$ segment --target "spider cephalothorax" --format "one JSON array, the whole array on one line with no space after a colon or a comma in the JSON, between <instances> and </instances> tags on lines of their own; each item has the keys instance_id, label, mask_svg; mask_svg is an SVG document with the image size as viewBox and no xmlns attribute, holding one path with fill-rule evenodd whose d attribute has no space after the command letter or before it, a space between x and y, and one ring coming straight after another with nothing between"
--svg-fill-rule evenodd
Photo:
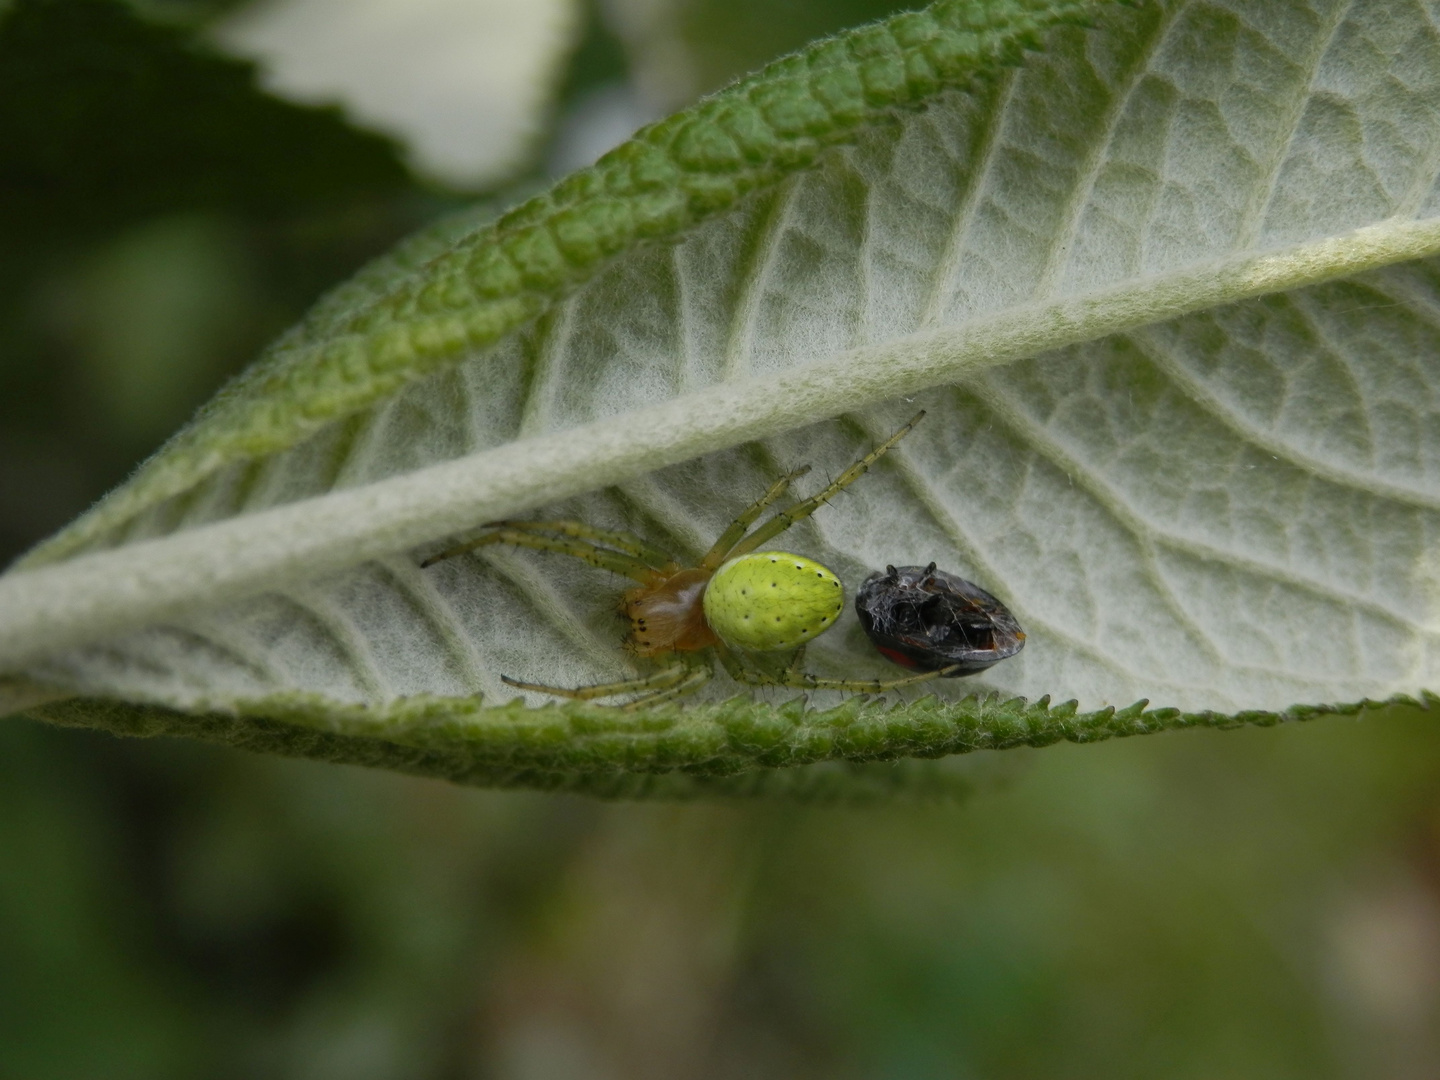
<instances>
[{"instance_id":1,"label":"spider cephalothorax","mask_svg":"<svg viewBox=\"0 0 1440 1080\"><path fill-rule=\"evenodd\" d=\"M673 655L677 661L641 678L572 689L501 678L519 688L586 700L636 692L628 707L673 698L697 688L711 677L714 665L697 659L709 650L735 679L751 685L775 685L875 693L951 673L949 668L889 681L825 679L798 671L806 644L834 624L844 606L844 590L837 576L818 562L789 552L758 550L760 546L806 517L863 474L875 460L895 445L923 417L921 413L816 495L778 513L751 533L750 526L808 470L808 465L777 480L764 495L736 518L696 566L686 566L642 539L626 532L598 529L576 521L496 522L478 537L424 560L422 567L488 545L504 543L567 554L638 582L620 598L620 612L630 621L624 645L642 658ZM746 665L743 655L792 652L788 670L777 675Z\"/></svg>"},{"instance_id":2,"label":"spider cephalothorax","mask_svg":"<svg viewBox=\"0 0 1440 1080\"><path fill-rule=\"evenodd\" d=\"M713 646L718 639L704 618L703 598L714 572L702 567L683 569L677 568L654 585L641 585L626 591L619 608L630 624L625 646L637 655L649 657L669 652L690 652Z\"/></svg>"}]
</instances>

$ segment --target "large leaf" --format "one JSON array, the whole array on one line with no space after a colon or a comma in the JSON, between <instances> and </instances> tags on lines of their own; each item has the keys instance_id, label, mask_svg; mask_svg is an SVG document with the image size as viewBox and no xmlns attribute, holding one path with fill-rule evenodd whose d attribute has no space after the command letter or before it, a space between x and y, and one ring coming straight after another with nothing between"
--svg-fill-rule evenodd
<instances>
[{"instance_id":1,"label":"large leaf","mask_svg":"<svg viewBox=\"0 0 1440 1080\"><path fill-rule=\"evenodd\" d=\"M1072 26L1088 5L943 4L820 44L645 132L595 166L489 225L439 228L339 291L110 498L0 581L0 661L13 671L12 702L81 694L51 717L139 732L183 730L272 749L394 765L482 782L546 783L632 771L714 773L840 757L861 759L1311 714L1307 704L1420 694L1437 683L1434 538L1440 523L1440 332L1440 39L1432 6L1363 0L1353 3L1175 3L1099 9L1095 27ZM873 566L935 560L1004 596L1031 637L1021 657L893 711L849 702L820 714L745 693L720 678L695 705L631 719L582 706L510 707L500 673L580 684L624 674L612 579L568 559L500 551L419 571L415 554L480 521L527 512L630 527L693 558L778 471L808 461L832 475L920 406L931 414L895 453L784 542L824 560L853 585ZM812 647L808 665L821 673L886 672L852 620ZM961 698L972 691L1077 700L1092 712ZM1142 697L1166 709L1112 711Z\"/></svg>"}]
</instances>

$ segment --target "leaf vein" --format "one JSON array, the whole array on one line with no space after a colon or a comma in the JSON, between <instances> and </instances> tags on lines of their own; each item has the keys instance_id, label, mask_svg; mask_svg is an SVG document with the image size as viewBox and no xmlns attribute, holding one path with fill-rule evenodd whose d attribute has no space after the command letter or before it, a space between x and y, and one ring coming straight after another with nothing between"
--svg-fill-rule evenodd
<instances>
[{"instance_id":1,"label":"leaf vein","mask_svg":"<svg viewBox=\"0 0 1440 1080\"><path fill-rule=\"evenodd\" d=\"M748 374L753 360L751 352L755 335L755 325L769 280L774 258L786 229L795 191L802 179L795 177L782 182L769 197L760 203L759 223L743 264L738 295L725 346L722 381L736 381Z\"/></svg>"},{"instance_id":2,"label":"leaf vein","mask_svg":"<svg viewBox=\"0 0 1440 1080\"><path fill-rule=\"evenodd\" d=\"M372 702L381 702L392 698L367 639L352 622L344 611L319 590L308 585L301 584L288 587L284 593L273 594L284 603L297 609L313 624L324 632L336 650L347 660L349 668L361 689Z\"/></svg>"},{"instance_id":3,"label":"leaf vein","mask_svg":"<svg viewBox=\"0 0 1440 1080\"><path fill-rule=\"evenodd\" d=\"M1085 154L1078 182L1073 185L1072 193L1064 208L1062 221L1055 231L1046 263L1037 280L1033 293L1038 298L1054 292L1059 277L1065 267L1100 175L1110 160L1109 155L1116 133L1137 88L1150 72L1151 61L1165 43L1182 9L1179 5L1171 8L1157 25L1132 68L1126 85L1113 89L1101 130Z\"/></svg>"},{"instance_id":4,"label":"leaf vein","mask_svg":"<svg viewBox=\"0 0 1440 1080\"><path fill-rule=\"evenodd\" d=\"M996 109L987 122L975 164L967 173L968 183L953 220L943 252L932 270L929 293L921 312L919 328L929 327L940 321L955 290L955 282L962 266L966 238L978 212L986 187L985 181L991 171L1001 146L1004 123L1019 77L1019 70L1008 70L1001 77Z\"/></svg>"},{"instance_id":5,"label":"leaf vein","mask_svg":"<svg viewBox=\"0 0 1440 1080\"><path fill-rule=\"evenodd\" d=\"M482 696L489 690L498 690L499 685L485 686L485 666L470 636L465 632L449 602L413 561L401 555L376 560L374 564L387 574L395 586L425 619L454 661L469 689Z\"/></svg>"},{"instance_id":6,"label":"leaf vein","mask_svg":"<svg viewBox=\"0 0 1440 1080\"><path fill-rule=\"evenodd\" d=\"M1006 424L1012 427L1034 451L1065 473L1138 540L1147 537L1156 544L1263 578L1269 578L1342 606L1363 608L1377 618L1424 637L1440 639L1440 634L1414 619L1385 607L1374 600L1342 592L1327 584L1297 573L1287 567L1244 557L1235 552L1201 541L1171 533L1153 526L1138 512L1129 506L1117 490L1100 480L1093 469L1071 455L1039 424L1011 405L988 380L978 377L967 383Z\"/></svg>"},{"instance_id":7,"label":"leaf vein","mask_svg":"<svg viewBox=\"0 0 1440 1080\"><path fill-rule=\"evenodd\" d=\"M1251 202L1251 209L1237 232L1238 238L1237 247L1241 249L1254 248L1268 218L1284 167L1289 162L1309 103L1315 95L1315 85L1324 59L1354 6L1355 0L1348 0L1343 4L1336 5L1329 25L1316 35L1315 47L1299 64L1310 72L1303 89L1288 106L1289 117L1284 129L1287 133L1283 143L1271 158L1262 194ZM1243 14L1237 12L1237 17L1243 18Z\"/></svg>"},{"instance_id":8,"label":"leaf vein","mask_svg":"<svg viewBox=\"0 0 1440 1080\"><path fill-rule=\"evenodd\" d=\"M1168 350L1145 330L1140 328L1124 337L1189 398L1237 436L1260 450L1299 469L1335 485L1369 496L1378 495L1398 503L1431 512L1440 511L1440 497L1378 478L1352 472L1320 457L1307 453L1263 430L1171 356Z\"/></svg>"}]
</instances>

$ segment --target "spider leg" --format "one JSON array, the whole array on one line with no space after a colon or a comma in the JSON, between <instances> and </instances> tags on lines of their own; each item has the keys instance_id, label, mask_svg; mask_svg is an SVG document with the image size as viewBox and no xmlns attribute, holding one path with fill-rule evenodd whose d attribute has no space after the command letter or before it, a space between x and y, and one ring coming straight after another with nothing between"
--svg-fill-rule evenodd
<instances>
[{"instance_id":1,"label":"spider leg","mask_svg":"<svg viewBox=\"0 0 1440 1080\"><path fill-rule=\"evenodd\" d=\"M958 665L936 671L927 672L891 680L863 680L822 678L803 672L789 670L778 676L740 666L737 680L755 686L780 686L816 690L834 690L852 693L878 694L938 678L955 671Z\"/></svg>"},{"instance_id":2,"label":"spider leg","mask_svg":"<svg viewBox=\"0 0 1440 1080\"><path fill-rule=\"evenodd\" d=\"M423 568L484 546L501 543L570 555L599 568L604 569L648 585L665 579L664 573L648 565L631 555L603 548L586 540L548 536L509 526L492 529L473 539L429 557L419 564Z\"/></svg>"},{"instance_id":3,"label":"spider leg","mask_svg":"<svg viewBox=\"0 0 1440 1080\"><path fill-rule=\"evenodd\" d=\"M729 553L729 557L733 558L750 552L814 512L846 487L862 476L875 461L900 441L926 414L921 411L887 440L848 468L833 482L820 492L788 509L778 513L748 537L735 544Z\"/></svg>"},{"instance_id":4,"label":"spider leg","mask_svg":"<svg viewBox=\"0 0 1440 1080\"><path fill-rule=\"evenodd\" d=\"M515 521L491 522L486 528L505 528L531 532L546 532L555 533L615 549L638 559L656 570L675 564L675 557L628 531L599 529L574 520L561 520L541 522Z\"/></svg>"},{"instance_id":5,"label":"spider leg","mask_svg":"<svg viewBox=\"0 0 1440 1080\"><path fill-rule=\"evenodd\" d=\"M641 695L624 704L617 707L625 711L632 711L677 698L693 691L709 681L713 674L713 668L709 665L696 665L690 669L690 674L674 687L651 691Z\"/></svg>"},{"instance_id":6,"label":"spider leg","mask_svg":"<svg viewBox=\"0 0 1440 1080\"><path fill-rule=\"evenodd\" d=\"M787 670L777 675L747 667L739 657L723 647L716 649L728 674L738 682L755 686L779 686L817 690L835 690L853 693L877 694L942 677L955 671L959 665L890 680L862 680L822 678L798 670L798 660L793 660Z\"/></svg>"},{"instance_id":7,"label":"spider leg","mask_svg":"<svg viewBox=\"0 0 1440 1080\"><path fill-rule=\"evenodd\" d=\"M801 673L803 663L807 646L803 644L796 649L787 667L787 673Z\"/></svg>"},{"instance_id":8,"label":"spider leg","mask_svg":"<svg viewBox=\"0 0 1440 1080\"><path fill-rule=\"evenodd\" d=\"M512 687L580 700L587 700L629 693L647 693L653 691L665 691L687 680L693 670L691 665L678 663L672 666L638 678L575 688L567 688L524 682L502 675L502 681Z\"/></svg>"},{"instance_id":9,"label":"spider leg","mask_svg":"<svg viewBox=\"0 0 1440 1080\"><path fill-rule=\"evenodd\" d=\"M771 505L785 493L791 483L809 472L811 466L805 465L783 476L773 483L766 493L738 516L733 521L715 542L701 561L700 567L704 569L716 569L726 560L732 549L758 517Z\"/></svg>"}]
</instances>

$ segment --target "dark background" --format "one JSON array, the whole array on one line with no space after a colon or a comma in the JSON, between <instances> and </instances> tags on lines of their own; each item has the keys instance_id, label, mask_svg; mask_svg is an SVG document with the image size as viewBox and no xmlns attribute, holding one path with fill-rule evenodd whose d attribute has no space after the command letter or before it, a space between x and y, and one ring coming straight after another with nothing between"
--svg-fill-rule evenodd
<instances>
[{"instance_id":1,"label":"dark background","mask_svg":"<svg viewBox=\"0 0 1440 1080\"><path fill-rule=\"evenodd\" d=\"M1398 711L1268 730L1200 732L964 760L977 791L964 805L849 808L772 803L635 805L471 791L432 782L165 741L136 742L0 719L0 1078L137 1077L453 1078L844 1077L1440 1077L1440 735L1431 714ZM17 0L0 8L0 565L67 521L115 483L323 291L421 224L470 200L541 182L597 96L619 88L653 112L681 105L654 82L652 41L591 8L529 166L496 191L453 192L414 176L395 142L350 125L339 110L295 106L259 92L250 67L210 50L195 36L232 4L194 0ZM822 34L899 7L865 0L688 0L667 24L689 50L693 95Z\"/></svg>"}]
</instances>

